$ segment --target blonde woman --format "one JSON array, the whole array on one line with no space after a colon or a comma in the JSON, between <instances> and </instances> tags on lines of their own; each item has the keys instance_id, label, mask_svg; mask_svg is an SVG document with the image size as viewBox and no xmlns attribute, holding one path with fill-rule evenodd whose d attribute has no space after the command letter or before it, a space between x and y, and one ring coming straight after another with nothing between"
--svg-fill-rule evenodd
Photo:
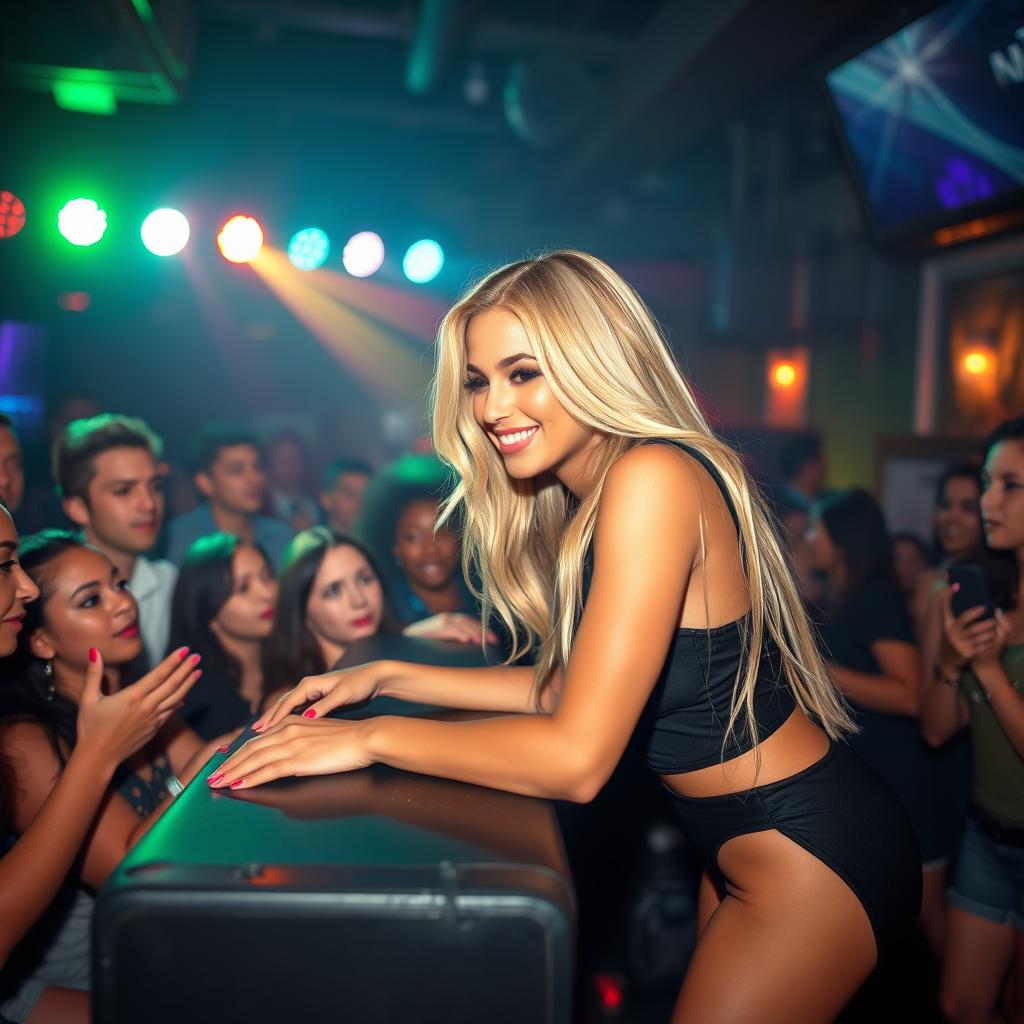
<instances>
[{"instance_id":1,"label":"blonde woman","mask_svg":"<svg viewBox=\"0 0 1024 1024\"><path fill-rule=\"evenodd\" d=\"M676 1005L676 1021L831 1021L872 970L881 951L914 925L920 902L920 862L908 820L887 787L838 741L852 724L818 654L773 528L735 453L713 435L651 317L635 293L607 265L583 253L559 252L502 268L481 282L447 314L440 332L433 415L435 447L461 480L441 514L441 522L461 506L465 567L480 576L485 615L493 608L525 649L537 649L536 666L457 670L387 662L305 679L257 724L263 733L217 769L209 784L244 789L278 777L346 771L377 763L540 797L589 801L606 782L635 728L645 729L649 765L672 795L691 840L705 856L709 874L702 888L706 920ZM386 716L353 723L321 717L335 707L384 693L410 700L507 713L501 717L455 724ZM308 704L301 720L286 717Z\"/></svg>"}]
</instances>

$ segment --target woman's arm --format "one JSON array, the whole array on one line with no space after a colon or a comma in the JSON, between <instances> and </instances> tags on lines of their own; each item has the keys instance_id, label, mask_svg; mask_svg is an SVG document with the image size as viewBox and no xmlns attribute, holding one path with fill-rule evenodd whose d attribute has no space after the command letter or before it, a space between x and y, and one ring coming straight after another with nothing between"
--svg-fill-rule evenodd
<instances>
[{"instance_id":1,"label":"woman's arm","mask_svg":"<svg viewBox=\"0 0 1024 1024\"><path fill-rule=\"evenodd\" d=\"M920 647L923 685L919 701L919 715L923 737L930 746L937 747L943 745L969 724L970 711L957 683L965 664L943 640L943 600L944 586L933 583L929 592L929 603L922 623Z\"/></svg>"},{"instance_id":2,"label":"woman's arm","mask_svg":"<svg viewBox=\"0 0 1024 1024\"><path fill-rule=\"evenodd\" d=\"M594 539L595 573L556 711L549 715L515 716L452 724L388 716L356 723L325 720L279 724L272 732L249 743L219 767L210 785L243 788L286 775L327 773L362 767L375 761L401 768L530 795L586 801L598 792L615 767L662 668L673 633L678 626L686 586L698 554L700 538L698 487L682 457L671 449L654 445L635 448L618 460L606 478Z\"/></svg>"},{"instance_id":3,"label":"woman's arm","mask_svg":"<svg viewBox=\"0 0 1024 1024\"><path fill-rule=\"evenodd\" d=\"M75 751L71 755L59 780L40 808L38 813L10 851L0 859L0 969L16 945L52 902L79 852L115 769L116 765L106 762L99 751ZM16 737L11 737L14 747L22 744ZM12 726L13 731L25 726Z\"/></svg>"},{"instance_id":4,"label":"woman's arm","mask_svg":"<svg viewBox=\"0 0 1024 1024\"><path fill-rule=\"evenodd\" d=\"M915 717L918 711L921 676L918 651L913 645L902 640L877 640L869 646L881 670L879 674L861 672L835 664L828 666L833 680L846 696L864 707L880 712Z\"/></svg>"}]
</instances>

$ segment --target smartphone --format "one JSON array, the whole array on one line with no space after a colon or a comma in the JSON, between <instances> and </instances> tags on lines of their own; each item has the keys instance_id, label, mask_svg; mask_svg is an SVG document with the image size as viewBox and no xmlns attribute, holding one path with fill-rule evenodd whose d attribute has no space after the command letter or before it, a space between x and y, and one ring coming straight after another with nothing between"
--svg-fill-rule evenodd
<instances>
[{"instance_id":1,"label":"smartphone","mask_svg":"<svg viewBox=\"0 0 1024 1024\"><path fill-rule=\"evenodd\" d=\"M978 621L995 616L994 607L983 570L979 565L971 563L952 564L947 571L950 585L959 584L959 590L953 594L951 604L953 615L957 617L973 607L984 606L987 612Z\"/></svg>"}]
</instances>

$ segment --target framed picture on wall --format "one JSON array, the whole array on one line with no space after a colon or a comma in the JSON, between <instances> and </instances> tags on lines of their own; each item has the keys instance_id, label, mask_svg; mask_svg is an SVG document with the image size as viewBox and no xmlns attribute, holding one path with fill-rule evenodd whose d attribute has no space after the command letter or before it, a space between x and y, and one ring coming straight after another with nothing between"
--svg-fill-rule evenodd
<instances>
[{"instance_id":1,"label":"framed picture on wall","mask_svg":"<svg viewBox=\"0 0 1024 1024\"><path fill-rule=\"evenodd\" d=\"M969 462L980 463L980 443L976 438L935 436L892 435L879 438L877 449L876 490L891 533L911 531L929 543L932 537L932 520L936 485L944 469L952 463Z\"/></svg>"}]
</instances>

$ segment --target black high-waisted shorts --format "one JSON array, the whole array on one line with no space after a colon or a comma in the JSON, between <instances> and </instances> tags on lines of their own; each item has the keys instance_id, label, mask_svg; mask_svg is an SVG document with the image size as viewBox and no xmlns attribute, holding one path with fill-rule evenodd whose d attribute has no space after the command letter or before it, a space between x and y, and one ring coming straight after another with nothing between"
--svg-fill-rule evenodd
<instances>
[{"instance_id":1,"label":"black high-waisted shorts","mask_svg":"<svg viewBox=\"0 0 1024 1024\"><path fill-rule=\"evenodd\" d=\"M828 866L847 883L864 907L874 931L879 958L914 928L920 911L922 882L921 859L910 819L887 783L843 744L834 743L820 761L788 778L736 794L703 798L689 798L669 790L688 837L702 855L717 889L724 895L726 878L716 861L719 850L731 837L776 829Z\"/></svg>"}]
</instances>

